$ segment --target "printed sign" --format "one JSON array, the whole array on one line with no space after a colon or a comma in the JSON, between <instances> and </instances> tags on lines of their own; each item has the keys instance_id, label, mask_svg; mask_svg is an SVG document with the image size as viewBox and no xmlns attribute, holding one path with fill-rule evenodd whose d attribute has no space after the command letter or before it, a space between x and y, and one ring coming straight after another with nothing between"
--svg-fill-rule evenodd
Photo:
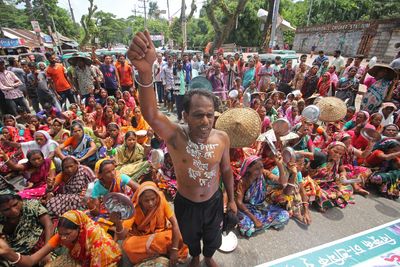
<instances>
[{"instance_id":1,"label":"printed sign","mask_svg":"<svg viewBox=\"0 0 400 267\"><path fill-rule=\"evenodd\" d=\"M372 267L385 266L400 266L400 219L393 222L348 237L301 252L270 262L259 265L263 267L269 266L302 267L310 267L345 266L368 266Z\"/></svg>"},{"instance_id":2,"label":"printed sign","mask_svg":"<svg viewBox=\"0 0 400 267\"><path fill-rule=\"evenodd\" d=\"M31 24L33 28L34 32L39 33L37 32L41 32L40 26L38 21L31 21Z\"/></svg>"},{"instance_id":3,"label":"printed sign","mask_svg":"<svg viewBox=\"0 0 400 267\"><path fill-rule=\"evenodd\" d=\"M0 47L4 48L15 47L20 45L19 39L18 38L12 39L4 38L0 38Z\"/></svg>"}]
</instances>

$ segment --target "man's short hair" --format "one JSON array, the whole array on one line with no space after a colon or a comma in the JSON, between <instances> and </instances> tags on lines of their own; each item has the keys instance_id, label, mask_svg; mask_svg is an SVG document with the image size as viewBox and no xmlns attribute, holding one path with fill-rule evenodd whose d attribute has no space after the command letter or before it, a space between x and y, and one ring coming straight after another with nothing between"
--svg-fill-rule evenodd
<instances>
[{"instance_id":1,"label":"man's short hair","mask_svg":"<svg viewBox=\"0 0 400 267\"><path fill-rule=\"evenodd\" d=\"M317 53L322 54L324 54L324 52L325 51L321 50Z\"/></svg>"},{"instance_id":2,"label":"man's short hair","mask_svg":"<svg viewBox=\"0 0 400 267\"><path fill-rule=\"evenodd\" d=\"M192 97L195 95L203 96L210 99L212 102L215 110L216 108L216 102L215 95L211 92L205 89L194 89L189 91L184 95L183 104L183 110L188 114L190 110Z\"/></svg>"},{"instance_id":3,"label":"man's short hair","mask_svg":"<svg viewBox=\"0 0 400 267\"><path fill-rule=\"evenodd\" d=\"M335 50L335 54L336 53L340 55L341 54L341 50Z\"/></svg>"},{"instance_id":4,"label":"man's short hair","mask_svg":"<svg viewBox=\"0 0 400 267\"><path fill-rule=\"evenodd\" d=\"M305 58L309 57L305 54L303 54L299 57L302 58L307 57Z\"/></svg>"},{"instance_id":5,"label":"man's short hair","mask_svg":"<svg viewBox=\"0 0 400 267\"><path fill-rule=\"evenodd\" d=\"M281 56L277 56L276 55L275 60L281 60Z\"/></svg>"}]
</instances>

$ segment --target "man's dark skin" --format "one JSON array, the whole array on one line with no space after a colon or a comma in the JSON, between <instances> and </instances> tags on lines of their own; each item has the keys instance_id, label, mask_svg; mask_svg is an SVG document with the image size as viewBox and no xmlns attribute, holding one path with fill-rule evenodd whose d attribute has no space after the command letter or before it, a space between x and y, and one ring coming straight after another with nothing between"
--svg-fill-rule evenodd
<instances>
[{"instance_id":1,"label":"man's dark skin","mask_svg":"<svg viewBox=\"0 0 400 267\"><path fill-rule=\"evenodd\" d=\"M226 133L212 128L214 121L214 104L212 100L202 95L193 95L189 112L184 112L183 116L188 125L187 127L182 127L177 124L173 123L157 109L156 97L153 87L152 67L156 57L155 49L149 34L146 30L144 33L140 32L134 37L127 54L129 59L138 71L141 84L147 86L140 86L139 91L139 99L141 103L146 103L146 105L141 105L141 110L144 118L159 136L166 141L167 147L173 162L176 174L179 194L190 201L199 203L209 200L219 189L219 177L222 177L228 197L228 208L236 214L237 208L234 200L233 181L232 171L230 165L229 148L230 140ZM196 179L189 178L189 168L195 168L193 163L194 159L187 151L188 143L194 143L200 145L210 144L215 146L213 157L206 159L202 159L202 163L208 164L208 170L215 170L217 175L208 181L208 185L204 186ZM214 260L206 257L205 261L208 266L217 266ZM199 266L199 256L192 258L191 266Z\"/></svg>"}]
</instances>

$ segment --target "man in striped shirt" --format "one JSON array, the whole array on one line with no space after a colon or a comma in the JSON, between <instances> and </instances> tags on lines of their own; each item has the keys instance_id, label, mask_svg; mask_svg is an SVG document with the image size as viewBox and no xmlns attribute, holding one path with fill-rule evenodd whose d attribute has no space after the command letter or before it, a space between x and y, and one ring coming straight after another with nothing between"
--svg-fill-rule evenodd
<instances>
[{"instance_id":1,"label":"man in striped shirt","mask_svg":"<svg viewBox=\"0 0 400 267\"><path fill-rule=\"evenodd\" d=\"M9 114L17 115L17 107L19 106L26 110L29 114L30 111L27 103L24 98L23 92L18 87L23 84L19 79L13 72L6 70L4 60L0 59L0 89L3 93L6 101L9 108Z\"/></svg>"}]
</instances>

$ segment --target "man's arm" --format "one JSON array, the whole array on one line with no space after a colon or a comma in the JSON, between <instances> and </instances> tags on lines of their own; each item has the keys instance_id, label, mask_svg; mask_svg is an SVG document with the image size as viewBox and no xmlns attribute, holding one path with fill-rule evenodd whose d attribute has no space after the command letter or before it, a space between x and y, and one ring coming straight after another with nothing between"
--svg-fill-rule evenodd
<instances>
[{"instance_id":1,"label":"man's arm","mask_svg":"<svg viewBox=\"0 0 400 267\"><path fill-rule=\"evenodd\" d=\"M230 142L229 138L226 133L221 133L223 144L225 144L224 150L221 161L220 166L220 170L225 189L228 197L228 208L234 212L236 215L237 211L237 208L234 197L234 183L232 171L230 163L230 156L229 154Z\"/></svg>"},{"instance_id":2,"label":"man's arm","mask_svg":"<svg viewBox=\"0 0 400 267\"><path fill-rule=\"evenodd\" d=\"M130 60L139 73L139 82L144 85L150 85L145 87L139 85L139 99L140 103L146 103L146 105L140 105L141 111L145 120L146 120L154 131L162 138L168 142L173 137L177 134L178 126L170 121L167 117L160 112L157 108L155 93L154 89L152 67L156 57L155 48L148 31L143 32L138 32L133 39L127 54Z\"/></svg>"}]
</instances>

